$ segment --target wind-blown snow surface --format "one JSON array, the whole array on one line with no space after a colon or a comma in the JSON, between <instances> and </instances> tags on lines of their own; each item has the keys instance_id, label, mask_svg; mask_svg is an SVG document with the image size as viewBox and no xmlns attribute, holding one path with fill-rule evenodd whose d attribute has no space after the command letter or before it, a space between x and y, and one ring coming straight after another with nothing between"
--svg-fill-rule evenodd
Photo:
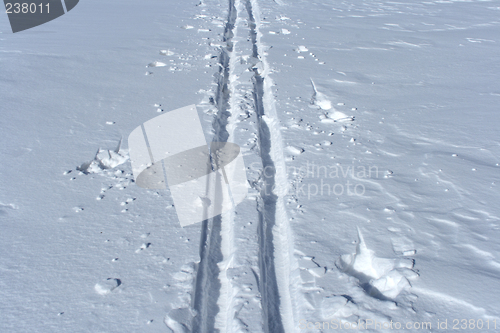
<instances>
[{"instance_id":1,"label":"wind-blown snow surface","mask_svg":"<svg viewBox=\"0 0 500 333\"><path fill-rule=\"evenodd\" d=\"M11 34L6 15L0 19L0 126L2 130L0 175L0 307L2 332L329 332L324 322L432 323L432 328L418 330L410 324L405 331L438 331L437 324L447 319L450 332L455 320L482 320L484 327L499 324L500 226L499 198L500 144L498 134L500 91L500 3L496 1L269 1L255 0L149 1L144 3L88 0L57 20L25 32ZM134 185L127 150L118 143L134 128L158 114L197 102L208 141L231 141L243 146L251 189L247 200L233 212L181 229L168 191L143 190ZM469 321L465 331L476 331ZM368 331L388 331L372 326Z\"/></svg>"}]
</instances>

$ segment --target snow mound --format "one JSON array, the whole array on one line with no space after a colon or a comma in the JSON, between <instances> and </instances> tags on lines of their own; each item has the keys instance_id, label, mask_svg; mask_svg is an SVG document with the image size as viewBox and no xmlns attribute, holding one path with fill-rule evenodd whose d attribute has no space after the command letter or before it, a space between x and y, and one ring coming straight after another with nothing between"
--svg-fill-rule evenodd
<instances>
[{"instance_id":1,"label":"snow mound","mask_svg":"<svg viewBox=\"0 0 500 333\"><path fill-rule=\"evenodd\" d=\"M358 228L358 236L359 240L354 254L350 254L342 255L337 264L338 268L346 273L356 278L360 281L361 285L370 296L380 299L394 299L404 290L411 286L407 278L412 278L418 276L413 270L413 260L400 260L381 258L376 257L374 251L368 248L360 231Z\"/></svg>"},{"instance_id":2,"label":"snow mound","mask_svg":"<svg viewBox=\"0 0 500 333\"><path fill-rule=\"evenodd\" d=\"M98 173L106 169L112 169L126 162L129 158L128 151L121 149L121 139L116 149L112 150L104 150L99 148L93 160L84 163L76 169L86 174L94 173Z\"/></svg>"}]
</instances>

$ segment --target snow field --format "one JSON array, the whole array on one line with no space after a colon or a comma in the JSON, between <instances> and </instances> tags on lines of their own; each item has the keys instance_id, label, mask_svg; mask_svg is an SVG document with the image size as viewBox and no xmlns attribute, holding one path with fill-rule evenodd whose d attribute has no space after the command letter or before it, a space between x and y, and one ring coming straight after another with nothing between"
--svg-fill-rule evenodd
<instances>
[{"instance_id":1,"label":"snow field","mask_svg":"<svg viewBox=\"0 0 500 333\"><path fill-rule=\"evenodd\" d=\"M114 1L103 4L91 0L81 4L71 14L23 35L1 34L0 55L5 64L0 82L2 141L0 173L0 245L6 254L0 262L2 330L53 332L124 331L184 332L320 332L314 328L301 329L301 322L432 322L459 319L500 321L497 284L500 262L498 193L500 147L497 138L499 83L498 10L493 1L360 1L342 2L308 1L206 0L191 2L152 1L140 6ZM250 188L248 198L233 211L186 228L179 228L169 191L146 191L134 185L127 152L118 142L140 123L194 101L200 111L207 141L229 141L242 146ZM7 31L1 21L0 32Z\"/></svg>"}]
</instances>

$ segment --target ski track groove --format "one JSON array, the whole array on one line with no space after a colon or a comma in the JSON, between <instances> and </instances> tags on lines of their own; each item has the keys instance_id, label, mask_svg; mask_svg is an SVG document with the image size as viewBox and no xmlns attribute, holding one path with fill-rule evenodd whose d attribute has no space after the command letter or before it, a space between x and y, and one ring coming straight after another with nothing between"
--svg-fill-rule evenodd
<instances>
[{"instance_id":1,"label":"ski track groove","mask_svg":"<svg viewBox=\"0 0 500 333\"><path fill-rule=\"evenodd\" d=\"M231 211L202 222L200 245L200 260L198 267L195 285L193 308L197 313L193 321L193 332L220 332L216 327L216 321L223 321L223 332L227 332L228 322L230 315L233 293L230 282L225 274L231 263L231 257L233 252L234 232L234 212ZM229 90L231 69L230 65L233 48L232 38L234 34L236 18L235 0L229 0L229 10L223 38L226 47L221 48L219 56L219 79L216 94L216 103L218 111L213 123L214 137L213 142L227 142L230 134L227 130L228 119L231 115L230 110L231 95Z\"/></svg>"},{"instance_id":2,"label":"ski track groove","mask_svg":"<svg viewBox=\"0 0 500 333\"><path fill-rule=\"evenodd\" d=\"M279 122L276 114L274 97L272 89L273 83L269 75L270 69L265 57L264 47L260 41L260 18L257 0L229 0L229 7L223 40L226 46L221 48L219 56L219 76L216 95L217 114L213 121L214 141L227 142L236 126L232 116L237 117L237 93L238 76L232 74L236 66L235 47L233 39L238 33L238 21L245 10L248 17L252 54L262 66L255 66L252 80L254 105L256 115L260 156L264 170L261 180L257 208L258 217L259 267L258 285L260 290L263 322L263 331L267 333L286 333L295 331L297 302L294 296L298 289L297 279L291 271L298 272L298 265L294 259L292 230L285 210L284 197L287 192L286 170ZM234 253L238 250L234 238L234 210L213 218L203 221L200 243L200 257L194 289L193 306L196 313L192 325L192 332L233 332L235 315L235 298L237 290L227 275L227 270L232 267Z\"/></svg>"},{"instance_id":3,"label":"ski track groove","mask_svg":"<svg viewBox=\"0 0 500 333\"><path fill-rule=\"evenodd\" d=\"M289 332L295 332L295 311L298 307L294 295L297 291L297 279L292 279L292 271L298 272L298 264L294 264L292 231L286 211L284 202L284 198L287 193L287 179L283 148L283 142L280 131L280 126L275 107L275 102L272 88L273 82L269 75L270 67L265 58L264 46L261 42L260 21L259 9L257 0L245 0L246 7L249 18L253 55L263 65L260 73L258 67L254 69L254 93L255 110L257 114L259 145L264 172L262 178L263 182L260 193L261 201L258 207L259 215L259 257L261 274L260 281L262 300L263 317L265 325L264 329L266 333Z\"/></svg>"}]
</instances>

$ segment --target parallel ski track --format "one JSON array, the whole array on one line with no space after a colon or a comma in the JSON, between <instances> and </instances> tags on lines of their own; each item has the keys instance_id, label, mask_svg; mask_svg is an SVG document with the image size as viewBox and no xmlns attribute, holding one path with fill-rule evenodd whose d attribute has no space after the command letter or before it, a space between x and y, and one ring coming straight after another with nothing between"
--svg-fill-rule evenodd
<instances>
[{"instance_id":1,"label":"parallel ski track","mask_svg":"<svg viewBox=\"0 0 500 333\"><path fill-rule=\"evenodd\" d=\"M272 90L273 82L269 76L270 68L266 60L264 47L260 41L260 20L259 9L257 0L246 0L245 4L248 12L253 54L255 58L259 59L262 66L254 68L254 89L253 93L258 126L259 148L264 171L262 177L262 184L260 193L261 201L258 208L259 214L259 233L260 289L262 296L263 317L265 325L264 329L265 333L294 332L296 327L294 310L297 306L293 296L296 290L295 281L292 277L293 263L293 241L291 229L285 208L284 199L287 192L287 177L279 121L276 113L274 96Z\"/></svg>"},{"instance_id":2,"label":"parallel ski track","mask_svg":"<svg viewBox=\"0 0 500 333\"><path fill-rule=\"evenodd\" d=\"M296 327L294 310L297 306L294 301L293 295L296 289L291 273L293 268L293 239L284 203L286 193L287 183L281 137L275 108L269 69L260 40L260 23L257 0L229 0L229 11L224 33L225 47L221 48L219 56L219 76L216 97L216 104L218 111L213 123L214 141L227 142L231 135L227 129L231 122L231 108L236 106L235 92L236 82L230 82L235 61L233 37L237 34L237 20L244 12L236 8L246 8L250 33L251 47L253 57L260 60L260 66L254 67L253 86L254 107L257 118L260 157L265 171L262 176L259 186L260 193L258 203L259 277L259 288L261 295L263 323L263 331L267 333L282 333L294 332ZM193 302L193 307L197 314L193 320L192 331L196 333L215 332L232 332L234 315L234 301L235 291L226 275L226 270L231 266L233 254L237 249L234 245L234 212L229 212L203 222L200 244L200 262L198 267Z\"/></svg>"},{"instance_id":3,"label":"parallel ski track","mask_svg":"<svg viewBox=\"0 0 500 333\"><path fill-rule=\"evenodd\" d=\"M234 212L231 211L202 222L200 245L200 261L197 272L193 304L196 315L193 322L193 333L209 333L221 331L215 327L216 318L221 316L225 327L231 327L227 320L231 320L230 313L233 293L230 282L225 277L225 272L231 262L230 257L233 251L233 241ZM218 59L219 63L219 72L218 85L216 93L216 104L218 111L213 123L214 135L214 142L227 142L230 135L226 128L231 114L231 94L230 90L231 56L234 46L232 40L236 30L235 26L236 18L235 0L229 0L229 8L227 21L225 27L223 40L226 46L221 49ZM221 330L228 333L227 329Z\"/></svg>"}]
</instances>

